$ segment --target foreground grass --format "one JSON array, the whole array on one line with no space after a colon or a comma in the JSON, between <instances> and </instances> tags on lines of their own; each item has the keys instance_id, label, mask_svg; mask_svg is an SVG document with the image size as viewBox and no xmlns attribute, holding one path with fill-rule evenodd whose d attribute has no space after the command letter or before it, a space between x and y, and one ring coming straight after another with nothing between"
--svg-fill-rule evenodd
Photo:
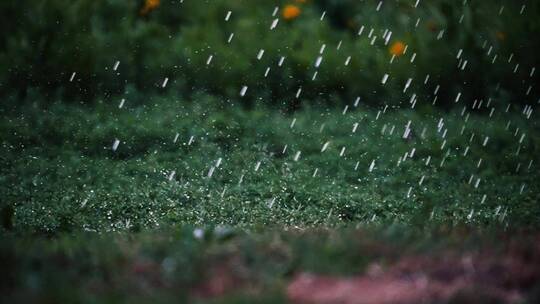
<instances>
[{"instance_id":1,"label":"foreground grass","mask_svg":"<svg viewBox=\"0 0 540 304\"><path fill-rule=\"evenodd\" d=\"M164 99L149 100L147 104L131 107L128 102L121 110L116 105L99 104L94 108L58 104L46 107L39 104L3 108L0 129L2 140L0 151L3 228L15 232L34 232L52 234L64 231L98 231L131 230L182 224L201 225L223 225L236 227L339 226L400 223L414 226L471 224L484 227L495 226L538 227L540 217L538 171L540 145L538 120L521 115L520 109L496 107L492 116L472 110L444 113L428 108L409 110L378 110L350 107L345 114L340 110L307 109L288 115L266 109L245 111L233 106L201 101L189 103ZM409 120L411 133L408 139L402 139ZM111 148L116 138L121 142L115 152Z\"/></svg>"},{"instance_id":2,"label":"foreground grass","mask_svg":"<svg viewBox=\"0 0 540 304\"><path fill-rule=\"evenodd\" d=\"M164 303L169 302L220 303L281 303L301 300L313 294L302 280L307 277L324 282L335 278L347 282L364 278L375 284L380 281L385 286L428 279L428 290L421 289L414 299L396 298L399 303L491 303L510 302L508 298L515 298L521 303L535 303L540 295L540 254L537 235L520 232L476 232L466 229L421 231L394 225L384 229L293 230L248 232L220 227L195 230L191 227L130 234L121 233L61 235L53 239L39 238L6 238L0 245L0 265L4 271L0 289L2 302L83 303ZM320 301L315 303L388 303L384 301L360 301L369 291L359 289L353 295L357 301ZM331 283L316 285L317 292L334 289ZM351 296L350 290L337 295L340 300ZM429 291L439 284L439 290ZM461 286L456 292L451 286ZM441 294L441 289L451 291Z\"/></svg>"}]
</instances>

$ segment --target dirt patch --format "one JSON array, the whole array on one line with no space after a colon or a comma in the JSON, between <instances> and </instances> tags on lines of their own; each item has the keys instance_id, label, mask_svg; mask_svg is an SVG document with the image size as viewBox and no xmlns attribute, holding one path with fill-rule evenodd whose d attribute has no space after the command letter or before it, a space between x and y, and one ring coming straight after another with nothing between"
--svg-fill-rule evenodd
<instances>
[{"instance_id":1,"label":"dirt patch","mask_svg":"<svg viewBox=\"0 0 540 304\"><path fill-rule=\"evenodd\" d=\"M540 250L535 246L524 251L511 246L503 256L485 252L473 254L434 256L415 256L402 258L386 268L378 264L371 264L364 275L344 277L319 275L299 272L287 286L287 296L294 303L315 303L319 304L334 303L348 304L421 303L447 302L453 299L460 302L479 303L477 302L516 303L524 300L524 290L531 288L540 281Z\"/></svg>"}]
</instances>

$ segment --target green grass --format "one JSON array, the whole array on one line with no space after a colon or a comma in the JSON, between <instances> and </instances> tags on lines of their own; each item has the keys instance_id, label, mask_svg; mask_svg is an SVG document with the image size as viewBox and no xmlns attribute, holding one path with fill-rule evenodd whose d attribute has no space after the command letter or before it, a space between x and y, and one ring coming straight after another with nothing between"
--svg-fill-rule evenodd
<instances>
[{"instance_id":1,"label":"green grass","mask_svg":"<svg viewBox=\"0 0 540 304\"><path fill-rule=\"evenodd\" d=\"M133 106L128 103L120 110L116 104L100 104L93 108L60 104L44 106L39 103L12 108L4 107L0 130L2 135L0 187L5 226L14 232L54 234L58 232L136 230L174 225L221 225L250 228L265 227L328 227L398 223L417 227L468 224L483 227L538 227L540 217L538 171L540 144L537 119L528 119L516 108L496 107L492 117L470 110L462 117L460 111L442 112L428 107L411 110L388 110L377 117L377 110L351 107L344 116L340 109L307 108L291 115L269 110L262 105L248 111L206 99L186 103L172 98L149 99L145 105ZM412 138L405 141L402 137L407 121L411 121ZM416 153L398 166L398 159L414 148ZM219 159L223 160L209 179L209 172ZM116 137L122 142L115 152L111 148ZM329 141L328 149L321 153L321 147ZM444 124L439 133L437 127L441 118ZM462 156L466 146L470 146L467 157ZM375 165L371 173L368 169L374 159ZM354 123L359 123L356 132L352 132ZM485 136L490 139L483 147ZM191 135L195 141L188 145ZM301 151L298 161L293 159ZM447 128L445 139L441 136Z\"/></svg>"},{"instance_id":2,"label":"green grass","mask_svg":"<svg viewBox=\"0 0 540 304\"><path fill-rule=\"evenodd\" d=\"M127 103L122 110L112 103L99 103L94 107L61 104L40 104L6 105L1 108L0 184L2 222L0 240L0 268L4 270L0 292L8 302L154 303L180 301L208 303L287 303L286 285L298 273L307 272L338 275L361 275L374 263L388 266L406 256L438 257L453 251L464 258L487 249L493 257L504 253L511 239L522 245L536 242L522 230L537 231L540 217L538 171L540 146L538 119L525 117L518 108L496 107L493 116L469 110L463 117L460 110L445 112L428 107L380 111L362 106L349 108L344 115L341 110L311 107L288 115L259 104L251 111L203 97L189 102L159 97L138 105ZM195 296L223 267L235 283L225 295L213 298ZM528 301L534 303L536 285L526 285L522 291ZM407 121L411 121L412 138L402 139ZM398 165L398 159L414 148L416 153ZM110 149L117 137L121 142L116 151ZM441 118L445 125L437 131ZM217 167L209 178L210 167ZM197 238L194 231L205 232ZM324 143L331 142L323 153ZM469 145L468 156L462 156Z\"/></svg>"}]
</instances>

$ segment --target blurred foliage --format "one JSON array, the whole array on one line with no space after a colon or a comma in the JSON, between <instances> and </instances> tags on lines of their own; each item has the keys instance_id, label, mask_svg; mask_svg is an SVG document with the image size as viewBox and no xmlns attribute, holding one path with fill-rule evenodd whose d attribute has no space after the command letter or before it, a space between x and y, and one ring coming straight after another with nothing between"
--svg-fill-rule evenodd
<instances>
[{"instance_id":1,"label":"blurred foliage","mask_svg":"<svg viewBox=\"0 0 540 304\"><path fill-rule=\"evenodd\" d=\"M55 238L6 236L0 244L0 266L3 271L0 283L0 300L4 303L229 303L288 303L286 288L296 274L306 273L353 277L372 272L375 267L385 270L397 264L410 265L411 255L418 264L430 258L434 267L424 272L462 273L460 263L445 262L454 256L466 258L474 257L475 265L479 264L476 252L482 252L481 258L489 261L491 278L505 282L510 274L504 271L495 271L508 264L506 256L511 253L518 257L525 256L530 270L537 266L537 235L518 231L476 230L464 227L433 229L413 229L399 225L392 225L385 228L319 230L311 229L304 231L297 229L252 233L220 226L199 228L203 237L196 237L192 226L129 234L113 233L96 234L88 233L62 234ZM534 280L534 272L531 280L513 280L511 286L519 286L524 299L521 303L535 303L540 283ZM477 283L469 283L480 296L462 299L456 303L495 303L481 293L487 288ZM201 296L201 287L215 281L218 277L224 292ZM453 303L445 300L436 303Z\"/></svg>"},{"instance_id":2,"label":"blurred foliage","mask_svg":"<svg viewBox=\"0 0 540 304\"><path fill-rule=\"evenodd\" d=\"M303 100L330 103L350 103L360 96L363 102L374 104L398 104L405 101L415 92L423 102L432 102L434 89L440 84L439 104L452 104L457 92L463 92L464 100L472 102L476 98L489 98L530 103L532 95L525 97L528 87L538 81L538 73L529 78L531 68L537 66L540 41L530 38L540 27L538 2L526 1L526 8L521 15L522 1L462 1L448 0L420 1L416 9L414 0L385 1L380 10L376 10L379 1L338 0L288 1L230 1L226 0L200 1L164 0L160 1L92 0L67 1L61 0L1 1L0 8L3 14L0 24L5 34L0 36L0 95L17 99L33 94L86 102L127 93L135 99L158 92L171 91L186 95L201 91L217 95L224 101L238 99L241 86L249 87L242 103L253 105L258 99L266 103L281 104L294 108ZM389 44L402 41L409 50L390 64ZM461 48L468 63L464 72L459 67L456 55ZM326 47L321 65L318 69L313 66L324 43ZM402 93L403 86L409 78L414 79L407 96ZM393 31L388 45L382 37L385 30ZM380 82L384 74L390 74L389 82L383 87ZM281 18L276 28L269 30L275 17ZM377 39L372 46L368 33L372 30ZM264 55L259 61L256 54L264 48ZM286 57L281 68L277 64L281 56ZM294 96L301 86L302 92L299 100ZM170 78L166 88L161 87L165 78ZM366 27L361 36L356 35L362 26ZM423 81L428 74L431 80L424 86ZM513 74L515 63L520 63L520 68ZM224 20L228 11L232 12L229 21ZM276 17L271 16L275 8L279 8ZM416 56L414 63L409 60L414 52ZM118 69L113 70L116 61L120 61ZM343 64L351 56L350 65ZM312 80L314 72L318 71L316 79ZM271 70L265 78L267 66ZM513 61L507 62L512 53ZM499 58L492 63L495 54Z\"/></svg>"}]
</instances>

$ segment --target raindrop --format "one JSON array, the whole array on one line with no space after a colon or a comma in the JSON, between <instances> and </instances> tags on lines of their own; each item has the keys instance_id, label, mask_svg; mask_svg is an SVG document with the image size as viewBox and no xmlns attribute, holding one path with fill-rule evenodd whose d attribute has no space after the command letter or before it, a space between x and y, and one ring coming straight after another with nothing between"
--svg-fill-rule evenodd
<instances>
[{"instance_id":1,"label":"raindrop","mask_svg":"<svg viewBox=\"0 0 540 304\"><path fill-rule=\"evenodd\" d=\"M294 157L294 161L298 161L300 157L301 153L301 151L300 151L296 152L296 153Z\"/></svg>"},{"instance_id":2,"label":"raindrop","mask_svg":"<svg viewBox=\"0 0 540 304\"><path fill-rule=\"evenodd\" d=\"M384 74L382 80L381 79L381 84L382 84L384 85L387 81L389 76L388 74Z\"/></svg>"},{"instance_id":3,"label":"raindrop","mask_svg":"<svg viewBox=\"0 0 540 304\"><path fill-rule=\"evenodd\" d=\"M318 59L317 57L315 64L313 65L317 68L319 67L321 63L323 58L322 56L318 56Z\"/></svg>"},{"instance_id":4,"label":"raindrop","mask_svg":"<svg viewBox=\"0 0 540 304\"><path fill-rule=\"evenodd\" d=\"M212 168L211 166L208 172L207 175L208 178L211 178L215 170L215 168L213 165Z\"/></svg>"},{"instance_id":5,"label":"raindrop","mask_svg":"<svg viewBox=\"0 0 540 304\"><path fill-rule=\"evenodd\" d=\"M296 122L296 118L293 118L293 119L290 125L290 128L293 128Z\"/></svg>"},{"instance_id":6,"label":"raindrop","mask_svg":"<svg viewBox=\"0 0 540 304\"><path fill-rule=\"evenodd\" d=\"M240 96L243 97L245 95L248 88L247 86L243 86L240 91Z\"/></svg>"},{"instance_id":7,"label":"raindrop","mask_svg":"<svg viewBox=\"0 0 540 304\"><path fill-rule=\"evenodd\" d=\"M115 139L112 146L112 150L115 151L116 151L120 143L120 141L121 140Z\"/></svg>"},{"instance_id":8,"label":"raindrop","mask_svg":"<svg viewBox=\"0 0 540 304\"><path fill-rule=\"evenodd\" d=\"M412 81L412 78L409 78L406 83L403 90L403 92L404 94L409 87Z\"/></svg>"},{"instance_id":9,"label":"raindrop","mask_svg":"<svg viewBox=\"0 0 540 304\"><path fill-rule=\"evenodd\" d=\"M365 28L365 27L366 26L362 25L357 34L359 36L362 34Z\"/></svg>"},{"instance_id":10,"label":"raindrop","mask_svg":"<svg viewBox=\"0 0 540 304\"><path fill-rule=\"evenodd\" d=\"M296 94L296 98L298 99L302 91L302 87L301 87L297 90Z\"/></svg>"},{"instance_id":11,"label":"raindrop","mask_svg":"<svg viewBox=\"0 0 540 304\"><path fill-rule=\"evenodd\" d=\"M471 209L470 213L467 215L467 219L470 220L471 220L474 214L474 209Z\"/></svg>"},{"instance_id":12,"label":"raindrop","mask_svg":"<svg viewBox=\"0 0 540 304\"><path fill-rule=\"evenodd\" d=\"M257 59L260 60L261 60L262 56L263 56L265 51L263 50L265 49L260 49L257 55Z\"/></svg>"},{"instance_id":13,"label":"raindrop","mask_svg":"<svg viewBox=\"0 0 540 304\"><path fill-rule=\"evenodd\" d=\"M377 6L376 11L379 11L383 3L383 1L380 1Z\"/></svg>"},{"instance_id":14,"label":"raindrop","mask_svg":"<svg viewBox=\"0 0 540 304\"><path fill-rule=\"evenodd\" d=\"M279 19L277 18L275 19L274 19L270 27L270 30L273 30L278 25Z\"/></svg>"},{"instance_id":15,"label":"raindrop","mask_svg":"<svg viewBox=\"0 0 540 304\"><path fill-rule=\"evenodd\" d=\"M482 179L478 178L475 183L474 187L477 188L478 188L479 185L481 180Z\"/></svg>"},{"instance_id":16,"label":"raindrop","mask_svg":"<svg viewBox=\"0 0 540 304\"><path fill-rule=\"evenodd\" d=\"M330 143L329 141L327 142L322 146L321 153L325 151L328 147Z\"/></svg>"},{"instance_id":17,"label":"raindrop","mask_svg":"<svg viewBox=\"0 0 540 304\"><path fill-rule=\"evenodd\" d=\"M373 160L370 165L368 171L368 172L372 172L375 166L375 160Z\"/></svg>"}]
</instances>

